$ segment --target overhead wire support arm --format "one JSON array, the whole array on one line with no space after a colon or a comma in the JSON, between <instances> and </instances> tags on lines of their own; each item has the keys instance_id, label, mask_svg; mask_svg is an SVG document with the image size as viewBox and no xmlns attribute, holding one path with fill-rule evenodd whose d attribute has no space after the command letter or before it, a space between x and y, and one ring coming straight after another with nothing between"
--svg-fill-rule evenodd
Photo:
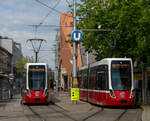
<instances>
[{"instance_id":1,"label":"overhead wire support arm","mask_svg":"<svg viewBox=\"0 0 150 121\"><path fill-rule=\"evenodd\" d=\"M46 43L46 40L42 39L38 39L34 38L36 39L28 39L26 42L30 41L32 45L35 55L35 59L37 63L38 61L38 54L40 50L42 42L45 41ZM33 43L33 41L40 41L39 47L37 48L36 49Z\"/></svg>"}]
</instances>

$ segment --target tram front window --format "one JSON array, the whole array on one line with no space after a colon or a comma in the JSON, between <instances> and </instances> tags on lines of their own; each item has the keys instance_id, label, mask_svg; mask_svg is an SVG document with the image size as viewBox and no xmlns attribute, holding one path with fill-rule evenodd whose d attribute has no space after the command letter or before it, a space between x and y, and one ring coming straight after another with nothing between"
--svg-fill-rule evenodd
<instances>
[{"instance_id":1,"label":"tram front window","mask_svg":"<svg viewBox=\"0 0 150 121\"><path fill-rule=\"evenodd\" d=\"M29 89L34 90L41 90L45 89L45 82L46 84L45 77L46 77L45 72L45 67L43 66L30 66L29 69L29 75L28 73L29 77L28 76L29 81L28 79L29 85Z\"/></svg>"},{"instance_id":2,"label":"tram front window","mask_svg":"<svg viewBox=\"0 0 150 121\"><path fill-rule=\"evenodd\" d=\"M131 79L132 81L131 70L131 65L130 61L112 61L111 68L111 75L112 83L112 87L114 90L123 91L130 90L131 88L132 83Z\"/></svg>"}]
</instances>

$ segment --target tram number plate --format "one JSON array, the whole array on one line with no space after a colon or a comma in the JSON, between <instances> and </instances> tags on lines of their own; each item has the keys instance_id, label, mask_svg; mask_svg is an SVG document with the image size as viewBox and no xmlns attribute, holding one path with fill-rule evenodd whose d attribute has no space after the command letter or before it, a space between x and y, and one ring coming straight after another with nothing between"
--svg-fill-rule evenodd
<instances>
[{"instance_id":1,"label":"tram number plate","mask_svg":"<svg viewBox=\"0 0 150 121\"><path fill-rule=\"evenodd\" d=\"M40 100L40 98L33 98L36 100Z\"/></svg>"},{"instance_id":2,"label":"tram number plate","mask_svg":"<svg viewBox=\"0 0 150 121\"><path fill-rule=\"evenodd\" d=\"M127 100L119 100L120 103L127 103Z\"/></svg>"}]
</instances>

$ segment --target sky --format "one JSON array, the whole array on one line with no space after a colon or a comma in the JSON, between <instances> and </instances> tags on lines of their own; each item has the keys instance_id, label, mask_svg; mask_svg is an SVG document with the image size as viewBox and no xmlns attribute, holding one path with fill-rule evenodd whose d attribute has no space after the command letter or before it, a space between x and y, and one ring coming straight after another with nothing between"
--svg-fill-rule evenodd
<instances>
[{"instance_id":1,"label":"sky","mask_svg":"<svg viewBox=\"0 0 150 121\"><path fill-rule=\"evenodd\" d=\"M44 42L42 44L41 50L50 50L48 51L40 51L39 56L40 62L44 62L48 63L51 68L54 69L55 65L54 66L55 62L54 51L56 40L55 42L56 33L58 32L55 30L60 28L52 27L39 27L37 28L37 32L35 32L35 27L28 25L37 25L41 23L42 21L43 25L59 25L60 21L60 13L58 12L66 13L70 11L70 9L68 5L73 3L73 1L71 0L1 0L0 7L0 36L12 38L15 42L21 43L22 47L22 51L24 56L34 57L35 59L35 55L32 49L31 43L26 41L29 39L38 38L47 40ZM57 11L51 11L54 6ZM34 45L37 47L38 43ZM46 15L50 12L48 16ZM50 7L48 9L47 5L48 6Z\"/></svg>"}]
</instances>

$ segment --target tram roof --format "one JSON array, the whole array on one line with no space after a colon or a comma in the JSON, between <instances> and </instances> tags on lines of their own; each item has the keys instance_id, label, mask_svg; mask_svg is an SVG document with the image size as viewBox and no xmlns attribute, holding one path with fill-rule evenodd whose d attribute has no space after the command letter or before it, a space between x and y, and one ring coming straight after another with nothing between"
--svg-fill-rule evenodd
<instances>
[{"instance_id":1,"label":"tram roof","mask_svg":"<svg viewBox=\"0 0 150 121\"><path fill-rule=\"evenodd\" d=\"M94 67L98 65L103 65L101 64L105 65L108 65L111 61L116 60L125 61L129 60L127 61L131 61L131 58L105 58L101 60L94 63L92 63L88 66L93 67ZM87 68L88 68L87 64L86 66L83 66L79 68L79 70L83 70Z\"/></svg>"},{"instance_id":2,"label":"tram roof","mask_svg":"<svg viewBox=\"0 0 150 121\"><path fill-rule=\"evenodd\" d=\"M131 59L129 58L105 58L97 62L90 64L90 67L93 67L99 65L103 65L101 64L105 65L108 65L111 61L115 60L126 61L131 61Z\"/></svg>"},{"instance_id":3,"label":"tram roof","mask_svg":"<svg viewBox=\"0 0 150 121\"><path fill-rule=\"evenodd\" d=\"M25 68L30 65L45 65L46 67L47 63L26 63L25 66Z\"/></svg>"},{"instance_id":4,"label":"tram roof","mask_svg":"<svg viewBox=\"0 0 150 121\"><path fill-rule=\"evenodd\" d=\"M45 63L25 63L28 65L48 65Z\"/></svg>"},{"instance_id":5,"label":"tram roof","mask_svg":"<svg viewBox=\"0 0 150 121\"><path fill-rule=\"evenodd\" d=\"M88 65L84 66L83 66L79 68L79 70L83 70L88 68Z\"/></svg>"}]
</instances>

